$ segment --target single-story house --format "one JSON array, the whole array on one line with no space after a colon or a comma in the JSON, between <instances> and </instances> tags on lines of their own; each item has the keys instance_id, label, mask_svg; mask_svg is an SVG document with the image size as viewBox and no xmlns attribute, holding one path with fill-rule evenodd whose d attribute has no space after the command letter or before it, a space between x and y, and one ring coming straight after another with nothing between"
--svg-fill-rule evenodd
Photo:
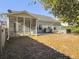
<instances>
[{"instance_id":1,"label":"single-story house","mask_svg":"<svg viewBox=\"0 0 79 59\"><path fill-rule=\"evenodd\" d=\"M37 14L35 14L25 11L15 11L9 10L8 13L1 13L0 16L0 51L1 51L3 46L5 45L5 41L9 39L9 37L20 36L25 36L30 35L28 36L32 35L36 35L40 34L44 33L42 34L46 33L50 32L50 33L59 31L60 29L61 31L61 23L57 20L51 17Z\"/></svg>"},{"instance_id":2,"label":"single-story house","mask_svg":"<svg viewBox=\"0 0 79 59\"><path fill-rule=\"evenodd\" d=\"M54 30L58 30L60 27L61 26L59 21L56 20L51 17L37 14L35 14L25 11L9 11L8 13L4 13L0 14L0 19L5 20L5 22L7 30L9 36L16 36L21 35L19 36L30 35L38 35L40 33L44 33L45 31L49 32L50 31L45 29L48 29L46 28L51 29L51 32L54 32Z\"/></svg>"}]
</instances>

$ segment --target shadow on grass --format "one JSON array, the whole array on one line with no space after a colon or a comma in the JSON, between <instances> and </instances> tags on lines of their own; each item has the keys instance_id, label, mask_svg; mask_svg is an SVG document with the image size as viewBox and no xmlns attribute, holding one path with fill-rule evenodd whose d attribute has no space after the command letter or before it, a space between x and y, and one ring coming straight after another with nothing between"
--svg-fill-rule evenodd
<instances>
[{"instance_id":1,"label":"shadow on grass","mask_svg":"<svg viewBox=\"0 0 79 59\"><path fill-rule=\"evenodd\" d=\"M58 52L55 50L41 43L40 43L33 39L29 37L13 37L15 38L10 38L9 42L8 40L5 46L5 51L4 52L3 59L72 59L68 56L65 56L65 55L59 52Z\"/></svg>"}]
</instances>

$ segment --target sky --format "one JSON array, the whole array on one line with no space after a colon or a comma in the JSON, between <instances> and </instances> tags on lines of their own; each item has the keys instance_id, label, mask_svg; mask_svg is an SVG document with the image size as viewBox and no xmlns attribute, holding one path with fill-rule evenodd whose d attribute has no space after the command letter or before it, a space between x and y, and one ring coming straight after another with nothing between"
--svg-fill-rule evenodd
<instances>
[{"instance_id":1,"label":"sky","mask_svg":"<svg viewBox=\"0 0 79 59\"><path fill-rule=\"evenodd\" d=\"M17 11L15 10L20 11L25 10L29 12L36 13L34 14L39 14L48 16L52 16L53 18L53 15L52 15L42 7L40 3L35 4L31 3L34 1L32 0L0 0L0 12L7 12L8 9L14 10Z\"/></svg>"}]
</instances>

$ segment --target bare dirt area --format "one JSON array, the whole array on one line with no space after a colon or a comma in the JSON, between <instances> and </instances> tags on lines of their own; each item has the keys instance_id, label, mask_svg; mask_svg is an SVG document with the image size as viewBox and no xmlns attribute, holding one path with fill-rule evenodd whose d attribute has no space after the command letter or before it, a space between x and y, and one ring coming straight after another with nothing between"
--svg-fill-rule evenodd
<instances>
[{"instance_id":1,"label":"bare dirt area","mask_svg":"<svg viewBox=\"0 0 79 59\"><path fill-rule=\"evenodd\" d=\"M65 55L65 54L62 53L57 51L57 50L54 49L49 46L53 46L54 43L54 46L56 41L58 46L58 43L59 45L58 41L61 42L59 41L64 40L62 39L60 40L54 38L56 37L52 37L56 35L48 35L46 36L41 36L35 37L37 36L29 37L18 37L10 38L9 42L8 40L5 47L4 55L3 53L2 59L70 59L70 57ZM49 43L50 41L50 45Z\"/></svg>"}]
</instances>

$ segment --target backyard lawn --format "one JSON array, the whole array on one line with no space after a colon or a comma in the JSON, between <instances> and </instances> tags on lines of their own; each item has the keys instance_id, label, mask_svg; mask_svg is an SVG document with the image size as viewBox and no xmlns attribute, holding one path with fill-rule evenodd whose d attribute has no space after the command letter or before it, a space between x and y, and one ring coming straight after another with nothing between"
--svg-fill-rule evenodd
<instances>
[{"instance_id":1,"label":"backyard lawn","mask_svg":"<svg viewBox=\"0 0 79 59\"><path fill-rule=\"evenodd\" d=\"M64 34L47 34L45 35L33 36L27 37L29 36L23 36L25 37L22 36L21 38L21 36L9 38L11 39L7 41L6 44L4 52L1 58L4 59L72 59L70 58L75 59L79 59L79 35Z\"/></svg>"},{"instance_id":2,"label":"backyard lawn","mask_svg":"<svg viewBox=\"0 0 79 59\"><path fill-rule=\"evenodd\" d=\"M34 36L32 38L38 41L39 42L43 43L43 44L48 46L54 49L55 49L60 52L66 55L67 56L69 56L73 59L79 59L79 35L67 34L50 34L46 35Z\"/></svg>"}]
</instances>

